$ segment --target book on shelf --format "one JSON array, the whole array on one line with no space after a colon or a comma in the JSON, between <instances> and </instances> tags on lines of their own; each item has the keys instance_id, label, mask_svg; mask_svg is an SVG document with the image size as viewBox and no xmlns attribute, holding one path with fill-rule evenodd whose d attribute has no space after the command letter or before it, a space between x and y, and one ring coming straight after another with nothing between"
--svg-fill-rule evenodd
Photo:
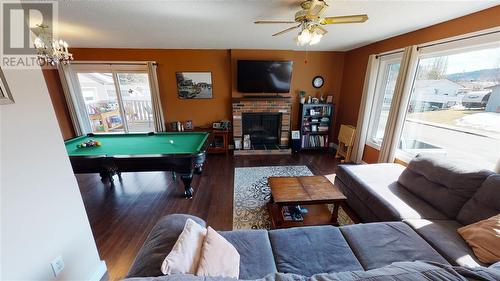
<instances>
[{"instance_id":1,"label":"book on shelf","mask_svg":"<svg viewBox=\"0 0 500 281\"><path fill-rule=\"evenodd\" d=\"M314 106L314 107L308 110L307 114L308 114L311 116L330 116L332 110L332 106L324 105L317 105L319 106Z\"/></svg>"},{"instance_id":2,"label":"book on shelf","mask_svg":"<svg viewBox=\"0 0 500 281\"><path fill-rule=\"evenodd\" d=\"M301 141L301 147L304 149L315 149L328 148L329 144L328 137L330 134L333 118L333 105L329 104L307 104L301 106L301 134L302 132Z\"/></svg>"},{"instance_id":3,"label":"book on shelf","mask_svg":"<svg viewBox=\"0 0 500 281\"><path fill-rule=\"evenodd\" d=\"M305 148L324 148L328 147L328 135L312 135L306 134L302 136L302 147Z\"/></svg>"}]
</instances>

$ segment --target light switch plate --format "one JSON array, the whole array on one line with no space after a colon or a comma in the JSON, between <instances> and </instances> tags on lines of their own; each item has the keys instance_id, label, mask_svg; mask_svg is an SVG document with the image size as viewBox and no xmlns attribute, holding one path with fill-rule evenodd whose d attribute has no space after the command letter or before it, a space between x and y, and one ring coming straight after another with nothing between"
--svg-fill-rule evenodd
<instances>
[{"instance_id":1,"label":"light switch plate","mask_svg":"<svg viewBox=\"0 0 500 281\"><path fill-rule=\"evenodd\" d=\"M51 263L51 265L53 270L54 276L58 276L61 271L63 270L65 265L62 256L57 256Z\"/></svg>"}]
</instances>

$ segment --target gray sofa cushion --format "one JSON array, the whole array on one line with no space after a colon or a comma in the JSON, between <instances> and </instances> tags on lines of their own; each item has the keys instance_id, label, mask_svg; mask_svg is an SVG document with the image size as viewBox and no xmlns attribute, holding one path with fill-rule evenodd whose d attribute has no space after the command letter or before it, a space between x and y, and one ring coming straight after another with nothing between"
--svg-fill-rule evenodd
<instances>
[{"instance_id":1,"label":"gray sofa cushion","mask_svg":"<svg viewBox=\"0 0 500 281\"><path fill-rule=\"evenodd\" d=\"M136 257L128 273L127 277L156 276L163 275L160 269L162 263L168 253L170 252L178 237L184 228L185 223L188 218L192 219L200 225L205 226L205 222L201 219L194 216L182 214L173 214L162 217L153 228Z\"/></svg>"},{"instance_id":2,"label":"gray sofa cushion","mask_svg":"<svg viewBox=\"0 0 500 281\"><path fill-rule=\"evenodd\" d=\"M319 274L309 277L293 274L276 273L268 275L261 279L257 279L254 281L412 281L416 280L437 281L455 281L478 280L493 281L500 280L500 271L492 268L472 269L474 270L458 267L453 267L449 265L423 261L416 261L414 262L397 262L387 266L367 271L350 271L335 273L325 273ZM233 281L238 280L232 278L210 277L205 277L179 274L181 275L175 275L144 278L134 278L124 279L124 281Z\"/></svg>"},{"instance_id":3,"label":"gray sofa cushion","mask_svg":"<svg viewBox=\"0 0 500 281\"><path fill-rule=\"evenodd\" d=\"M309 276L319 273L347 271L352 270L361 270L363 269L346 242L338 228L331 226L318 226L314 227L304 227L288 229L273 230L269 231L269 235L278 271L285 273L292 273Z\"/></svg>"},{"instance_id":4,"label":"gray sofa cushion","mask_svg":"<svg viewBox=\"0 0 500 281\"><path fill-rule=\"evenodd\" d=\"M398 164L388 163L380 164L356 165L338 165L336 182L347 197L348 203L358 214L364 222L377 221L399 221L406 218L420 218L447 219L447 217L424 201L410 192L396 181L405 168L404 166Z\"/></svg>"},{"instance_id":5,"label":"gray sofa cushion","mask_svg":"<svg viewBox=\"0 0 500 281\"><path fill-rule=\"evenodd\" d=\"M484 266L485 264L481 263L475 256L472 250L457 232L457 229L463 225L453 220L434 220L414 219L404 220L408 224L435 249L452 264L470 267Z\"/></svg>"},{"instance_id":6,"label":"gray sofa cushion","mask_svg":"<svg viewBox=\"0 0 500 281\"><path fill-rule=\"evenodd\" d=\"M405 223L401 222L387 222L383 223L370 223L345 226L339 227L349 245L354 252L357 258L365 270L369 270L388 265L394 262L408 261L425 260L448 264L446 260L437 253L433 248Z\"/></svg>"},{"instance_id":7,"label":"gray sofa cushion","mask_svg":"<svg viewBox=\"0 0 500 281\"><path fill-rule=\"evenodd\" d=\"M450 218L455 218L465 202L471 198L487 177L493 173L493 172L472 167L467 163L463 163L457 160L453 161L447 158L432 156L419 155L411 160L408 166L397 181L404 186L414 194L430 204ZM429 219L435 219L437 218L423 217Z\"/></svg>"},{"instance_id":8,"label":"gray sofa cushion","mask_svg":"<svg viewBox=\"0 0 500 281\"><path fill-rule=\"evenodd\" d=\"M219 233L231 243L237 250L240 255L240 270L239 279L252 279L261 278L270 273L278 272L277 271L267 231L265 230L245 230L241 231L223 231Z\"/></svg>"},{"instance_id":9,"label":"gray sofa cushion","mask_svg":"<svg viewBox=\"0 0 500 281\"><path fill-rule=\"evenodd\" d=\"M398 262L384 267L366 271L350 271L335 273L327 273L317 274L311 277L308 277L295 274L290 274L278 273L270 274L260 279L254 281L405 281L424 280L428 281L487 280L495 281L500 277L499 273L496 269L469 270L442 264L422 261L414 262ZM172 275L167 276L144 278L131 278L123 280L125 281L222 281L233 281L238 279L214 277L204 277L189 275Z\"/></svg>"},{"instance_id":10,"label":"gray sofa cushion","mask_svg":"<svg viewBox=\"0 0 500 281\"><path fill-rule=\"evenodd\" d=\"M467 225L489 218L500 213L500 174L496 174L488 177L471 199L467 201L458 214L457 218L462 224Z\"/></svg>"}]
</instances>

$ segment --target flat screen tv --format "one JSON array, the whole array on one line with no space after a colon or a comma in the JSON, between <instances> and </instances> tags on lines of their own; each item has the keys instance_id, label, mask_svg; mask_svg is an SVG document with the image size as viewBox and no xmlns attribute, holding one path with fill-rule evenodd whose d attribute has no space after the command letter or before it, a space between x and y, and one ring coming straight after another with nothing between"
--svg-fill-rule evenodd
<instances>
[{"instance_id":1,"label":"flat screen tv","mask_svg":"<svg viewBox=\"0 0 500 281\"><path fill-rule=\"evenodd\" d=\"M293 61L269 61L247 60L238 60L237 65L237 88L239 92L246 93L286 93L290 92L290 87L293 65Z\"/></svg>"}]
</instances>

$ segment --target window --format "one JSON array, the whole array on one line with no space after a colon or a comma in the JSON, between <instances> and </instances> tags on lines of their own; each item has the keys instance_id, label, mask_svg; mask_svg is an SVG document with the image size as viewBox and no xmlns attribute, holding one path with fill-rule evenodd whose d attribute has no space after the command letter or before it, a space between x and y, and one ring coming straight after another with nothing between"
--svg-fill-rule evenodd
<instances>
[{"instance_id":1,"label":"window","mask_svg":"<svg viewBox=\"0 0 500 281\"><path fill-rule=\"evenodd\" d=\"M149 74L145 65L108 65L76 64L71 66L72 76L74 80L75 96L74 100L75 106L79 109L81 121L85 124L86 131L95 133L132 132L149 132L155 130L153 114L152 95L150 88Z\"/></svg>"},{"instance_id":2,"label":"window","mask_svg":"<svg viewBox=\"0 0 500 281\"><path fill-rule=\"evenodd\" d=\"M402 57L402 53L398 53L392 55L381 57L377 73L377 80L375 86L375 92L374 101L370 117L370 122L368 132L367 144L379 149L384 136L384 133L388 117L399 71L401 61Z\"/></svg>"},{"instance_id":3,"label":"window","mask_svg":"<svg viewBox=\"0 0 500 281\"><path fill-rule=\"evenodd\" d=\"M132 132L154 131L151 93L149 86L149 79L147 73L117 73L120 91L129 131Z\"/></svg>"},{"instance_id":4,"label":"window","mask_svg":"<svg viewBox=\"0 0 500 281\"><path fill-rule=\"evenodd\" d=\"M419 153L428 153L461 158L469 162L477 163L486 168L494 168L500 154L500 45L496 43L492 45L473 46L467 49L459 49L424 53L419 56L417 71L413 84L397 152L398 157L411 157Z\"/></svg>"},{"instance_id":5,"label":"window","mask_svg":"<svg viewBox=\"0 0 500 281\"><path fill-rule=\"evenodd\" d=\"M85 101L92 101L96 99L97 97L97 89L93 87L82 87L82 95Z\"/></svg>"},{"instance_id":6,"label":"window","mask_svg":"<svg viewBox=\"0 0 500 281\"><path fill-rule=\"evenodd\" d=\"M103 132L122 132L125 130L117 94L115 90L114 91L115 86L112 73L102 72L77 72L76 76L78 80L84 100L86 113L92 128L92 132L96 133ZM95 97L89 100L86 96L86 89L89 89L93 87Z\"/></svg>"}]
</instances>

